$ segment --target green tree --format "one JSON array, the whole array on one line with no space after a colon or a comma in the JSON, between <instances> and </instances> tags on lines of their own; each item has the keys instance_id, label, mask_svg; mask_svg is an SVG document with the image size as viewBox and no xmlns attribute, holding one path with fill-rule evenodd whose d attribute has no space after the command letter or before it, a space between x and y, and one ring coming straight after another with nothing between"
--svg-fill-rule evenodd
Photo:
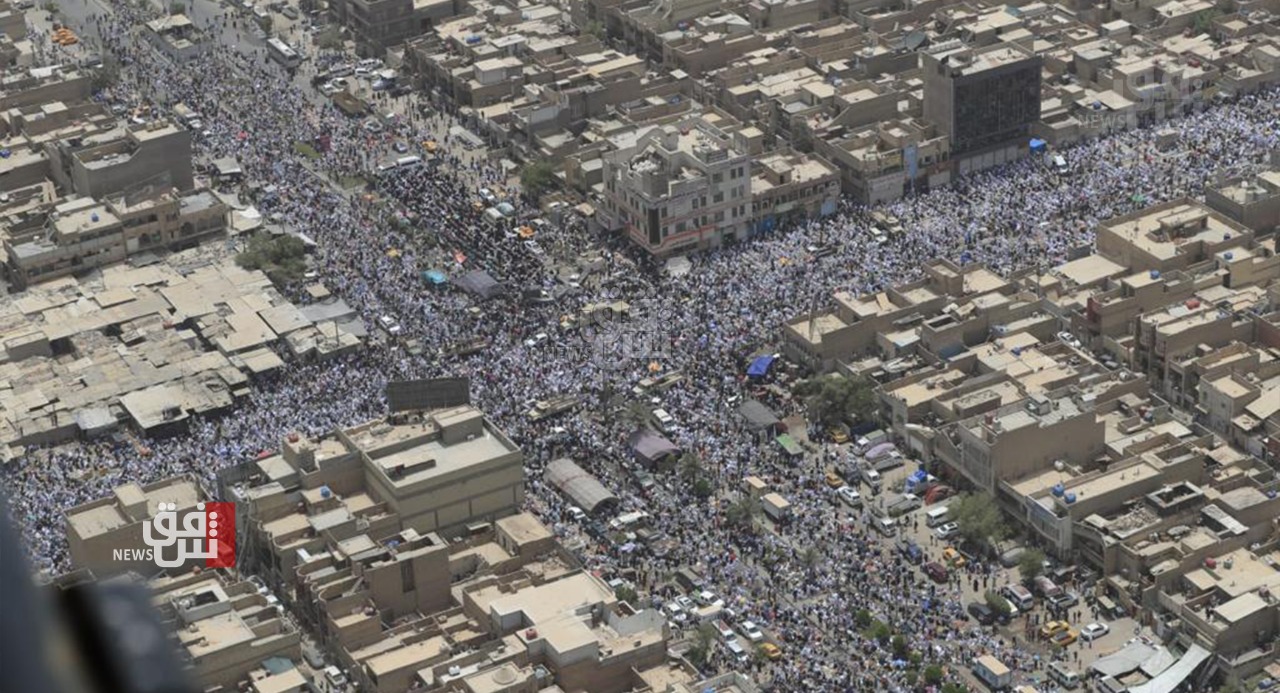
<instances>
[{"instance_id":1,"label":"green tree","mask_svg":"<svg viewBox=\"0 0 1280 693\"><path fill-rule=\"evenodd\" d=\"M905 660L909 654L908 645L905 637L901 634L895 634L892 639L891 644L892 650L895 658Z\"/></svg>"},{"instance_id":2,"label":"green tree","mask_svg":"<svg viewBox=\"0 0 1280 693\"><path fill-rule=\"evenodd\" d=\"M714 488L710 481L703 477L699 477L692 483L692 492L696 497L705 499L710 497L714 492Z\"/></svg>"},{"instance_id":3,"label":"green tree","mask_svg":"<svg viewBox=\"0 0 1280 693\"><path fill-rule=\"evenodd\" d=\"M340 50L343 46L343 40L340 32L336 26L331 26L316 35L315 42L318 47L325 50Z\"/></svg>"},{"instance_id":4,"label":"green tree","mask_svg":"<svg viewBox=\"0 0 1280 693\"><path fill-rule=\"evenodd\" d=\"M1018 569L1021 576L1024 581L1030 581L1041 574L1044 568L1043 564L1046 558L1044 552L1036 548L1031 548L1024 551L1018 558Z\"/></svg>"},{"instance_id":5,"label":"green tree","mask_svg":"<svg viewBox=\"0 0 1280 693\"><path fill-rule=\"evenodd\" d=\"M186 5L182 2L174 1L169 4L169 13L172 15L179 15L185 13L186 9Z\"/></svg>"},{"instance_id":6,"label":"green tree","mask_svg":"<svg viewBox=\"0 0 1280 693\"><path fill-rule=\"evenodd\" d=\"M257 18L257 22L263 31L270 34L273 24L273 20L272 16L268 14Z\"/></svg>"},{"instance_id":7,"label":"green tree","mask_svg":"<svg viewBox=\"0 0 1280 693\"><path fill-rule=\"evenodd\" d=\"M294 235L284 235L272 237L264 233L259 233L250 240L247 248L236 256L236 263L244 269L263 271L277 286L298 282L306 271L306 245Z\"/></svg>"},{"instance_id":8,"label":"green tree","mask_svg":"<svg viewBox=\"0 0 1280 693\"><path fill-rule=\"evenodd\" d=\"M1006 599L995 592L988 590L984 595L986 603L992 610L1005 616L1011 615L1012 610L1012 606Z\"/></svg>"},{"instance_id":9,"label":"green tree","mask_svg":"<svg viewBox=\"0 0 1280 693\"><path fill-rule=\"evenodd\" d=\"M606 29L604 24L596 20L592 20L585 23L581 30L583 34L591 35L602 41L606 38Z\"/></svg>"},{"instance_id":10,"label":"green tree","mask_svg":"<svg viewBox=\"0 0 1280 693\"><path fill-rule=\"evenodd\" d=\"M626 585L620 585L615 591L615 595L619 601L625 602L634 606L638 599L638 594L634 589Z\"/></svg>"},{"instance_id":11,"label":"green tree","mask_svg":"<svg viewBox=\"0 0 1280 693\"><path fill-rule=\"evenodd\" d=\"M726 519L729 524L741 529L753 529L757 519L762 510L759 500L752 496L747 495L729 505L726 510Z\"/></svg>"},{"instance_id":12,"label":"green tree","mask_svg":"<svg viewBox=\"0 0 1280 693\"><path fill-rule=\"evenodd\" d=\"M114 87L119 83L120 73L119 63L111 55L104 55L102 58L102 64L97 68L93 70L91 77L91 88L95 91L100 91Z\"/></svg>"},{"instance_id":13,"label":"green tree","mask_svg":"<svg viewBox=\"0 0 1280 693\"><path fill-rule=\"evenodd\" d=\"M881 621L875 620L867 630L865 634L866 636L879 642L882 646L888 643L893 634L892 630L888 625Z\"/></svg>"},{"instance_id":14,"label":"green tree","mask_svg":"<svg viewBox=\"0 0 1280 693\"><path fill-rule=\"evenodd\" d=\"M838 375L829 375L803 381L795 387L795 393L804 399L809 418L813 422L825 428L829 428L841 423L847 418L863 421L870 420L876 413L876 397L873 386L870 381L862 377L848 378Z\"/></svg>"},{"instance_id":15,"label":"green tree","mask_svg":"<svg viewBox=\"0 0 1280 693\"><path fill-rule=\"evenodd\" d=\"M1215 8L1211 8L1200 11L1194 17L1193 29L1194 33L1198 34L1211 33L1213 29L1213 21L1219 15L1219 10Z\"/></svg>"},{"instance_id":16,"label":"green tree","mask_svg":"<svg viewBox=\"0 0 1280 693\"><path fill-rule=\"evenodd\" d=\"M821 555L817 549L813 546L809 546L802 552L800 557L805 566L811 570L820 562Z\"/></svg>"},{"instance_id":17,"label":"green tree","mask_svg":"<svg viewBox=\"0 0 1280 693\"><path fill-rule=\"evenodd\" d=\"M873 618L869 610L864 608L857 611L855 615L855 622L860 629L867 629L873 623Z\"/></svg>"},{"instance_id":18,"label":"green tree","mask_svg":"<svg viewBox=\"0 0 1280 693\"><path fill-rule=\"evenodd\" d=\"M520 179L523 190L528 197L535 200L539 198L555 184L555 168L549 161L541 160L526 165L521 172Z\"/></svg>"},{"instance_id":19,"label":"green tree","mask_svg":"<svg viewBox=\"0 0 1280 693\"><path fill-rule=\"evenodd\" d=\"M948 682L942 685L942 693L969 693L967 687L961 684L952 682Z\"/></svg>"},{"instance_id":20,"label":"green tree","mask_svg":"<svg viewBox=\"0 0 1280 693\"><path fill-rule=\"evenodd\" d=\"M702 623L694 633L694 642L688 651L687 656L690 662L700 669L706 665L715 636L715 628L709 623Z\"/></svg>"},{"instance_id":21,"label":"green tree","mask_svg":"<svg viewBox=\"0 0 1280 693\"><path fill-rule=\"evenodd\" d=\"M926 684L932 686L936 686L941 683L944 673L942 667L936 664L932 664L923 669L923 676Z\"/></svg>"},{"instance_id":22,"label":"green tree","mask_svg":"<svg viewBox=\"0 0 1280 693\"><path fill-rule=\"evenodd\" d=\"M636 401L632 401L625 406L619 414L619 420L631 430L642 428L649 419L651 414L648 408L644 403Z\"/></svg>"},{"instance_id":23,"label":"green tree","mask_svg":"<svg viewBox=\"0 0 1280 693\"><path fill-rule=\"evenodd\" d=\"M951 518L957 523L961 535L970 541L979 544L987 542L997 542L1008 536L1008 529L993 498L985 495L965 494L952 501L949 505Z\"/></svg>"},{"instance_id":24,"label":"green tree","mask_svg":"<svg viewBox=\"0 0 1280 693\"><path fill-rule=\"evenodd\" d=\"M680 459L679 470L682 479L688 484L692 484L702 477L703 465L702 460L695 454L691 452L685 452Z\"/></svg>"}]
</instances>

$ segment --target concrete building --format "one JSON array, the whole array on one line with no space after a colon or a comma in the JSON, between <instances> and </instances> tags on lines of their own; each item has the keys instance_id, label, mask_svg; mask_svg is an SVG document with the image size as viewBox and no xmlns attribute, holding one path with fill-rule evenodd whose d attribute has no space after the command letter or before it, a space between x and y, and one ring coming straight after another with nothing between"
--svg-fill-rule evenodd
<instances>
[{"instance_id":1,"label":"concrete building","mask_svg":"<svg viewBox=\"0 0 1280 693\"><path fill-rule=\"evenodd\" d=\"M654 255L665 256L691 250L711 248L749 236L752 210L751 185L751 164L744 150L736 147L725 134L703 120L692 120L646 132L630 147L606 154L604 158L605 201L599 217L605 226L622 232L638 245Z\"/></svg>"},{"instance_id":2,"label":"concrete building","mask_svg":"<svg viewBox=\"0 0 1280 693\"><path fill-rule=\"evenodd\" d=\"M244 682L268 660L274 658L301 660L301 636L291 620L285 616L277 598L261 591L254 583L235 579L221 573L192 571L176 575L153 578L149 583L154 595L153 600L162 617L175 635L191 679L204 689L219 687L231 689Z\"/></svg>"},{"instance_id":3,"label":"concrete building","mask_svg":"<svg viewBox=\"0 0 1280 693\"><path fill-rule=\"evenodd\" d=\"M170 14L147 22L145 34L157 49L174 60L183 61L196 57L210 45L203 34L185 14Z\"/></svg>"},{"instance_id":4,"label":"concrete building","mask_svg":"<svg viewBox=\"0 0 1280 693\"><path fill-rule=\"evenodd\" d=\"M111 496L67 509L63 515L68 541L72 569L88 569L100 577L132 571L142 575L153 575L161 570L153 561L144 559L136 553L145 549L142 525L156 515L160 503L175 503L180 519L195 509L197 504L208 499L194 477L182 476L158 481L144 486L131 482L115 489ZM203 565L203 558L189 565Z\"/></svg>"},{"instance_id":5,"label":"concrete building","mask_svg":"<svg viewBox=\"0 0 1280 693\"><path fill-rule=\"evenodd\" d=\"M1205 202L1211 208L1258 233L1266 233L1280 226L1280 168L1274 168L1248 178L1238 178L1222 181L1219 185L1205 187Z\"/></svg>"},{"instance_id":6,"label":"concrete building","mask_svg":"<svg viewBox=\"0 0 1280 693\"><path fill-rule=\"evenodd\" d=\"M1041 99L1041 58L1013 43L974 49L964 48L921 53L921 68L924 84L923 116L936 124L948 138L955 172L961 174L988 168L1017 158L1025 153L1032 125L1040 119Z\"/></svg>"},{"instance_id":7,"label":"concrete building","mask_svg":"<svg viewBox=\"0 0 1280 693\"><path fill-rule=\"evenodd\" d=\"M70 199L52 207L44 217L25 215L15 218L0 218L0 236L6 255L5 276L19 288L120 261L145 253L180 250L194 246L209 238L225 234L229 219L228 208L208 190L195 190L181 195L169 192L147 199L131 199L126 194L110 198L101 203L84 197Z\"/></svg>"},{"instance_id":8,"label":"concrete building","mask_svg":"<svg viewBox=\"0 0 1280 693\"><path fill-rule=\"evenodd\" d=\"M282 583L291 583L305 556L324 550L330 528L344 537L360 524L379 541L405 530L434 546L444 546L438 537L464 535L473 524L493 521L518 512L524 497L521 450L472 407L460 407L372 422L338 431L316 441L295 435L284 441L281 453L252 463L252 470L234 492L237 502L244 503L248 532L245 553Z\"/></svg>"}]
</instances>

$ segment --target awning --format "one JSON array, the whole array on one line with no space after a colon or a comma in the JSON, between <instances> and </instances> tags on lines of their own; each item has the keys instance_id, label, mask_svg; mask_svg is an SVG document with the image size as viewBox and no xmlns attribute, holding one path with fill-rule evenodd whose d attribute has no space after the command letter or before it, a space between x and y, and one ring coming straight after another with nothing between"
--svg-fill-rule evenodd
<instances>
[{"instance_id":1,"label":"awning","mask_svg":"<svg viewBox=\"0 0 1280 693\"><path fill-rule=\"evenodd\" d=\"M765 405L754 399L747 399L739 408L739 412L747 422L749 427L754 430L765 430L777 426L780 422L777 416Z\"/></svg>"},{"instance_id":2,"label":"awning","mask_svg":"<svg viewBox=\"0 0 1280 693\"><path fill-rule=\"evenodd\" d=\"M1177 662L1146 683L1128 688L1128 693L1172 693L1198 669L1211 655L1209 651L1194 643Z\"/></svg>"},{"instance_id":3,"label":"awning","mask_svg":"<svg viewBox=\"0 0 1280 693\"><path fill-rule=\"evenodd\" d=\"M488 299L503 293L503 287L484 270L473 270L452 280L455 285L476 296L483 299Z\"/></svg>"},{"instance_id":4,"label":"awning","mask_svg":"<svg viewBox=\"0 0 1280 693\"><path fill-rule=\"evenodd\" d=\"M620 500L613 494L595 477L584 470L570 459L560 458L548 463L544 474L546 479L569 498L573 503L589 514L594 514L610 505L616 507Z\"/></svg>"},{"instance_id":5,"label":"awning","mask_svg":"<svg viewBox=\"0 0 1280 693\"><path fill-rule=\"evenodd\" d=\"M628 445L639 458L650 465L655 465L667 456L679 454L680 450L677 446L663 436L648 428L643 428L631 434L628 441Z\"/></svg>"},{"instance_id":6,"label":"awning","mask_svg":"<svg viewBox=\"0 0 1280 693\"><path fill-rule=\"evenodd\" d=\"M767 375L768 371L776 357L771 355L756 357L751 363L747 370L747 375L753 377L762 377Z\"/></svg>"},{"instance_id":7,"label":"awning","mask_svg":"<svg viewBox=\"0 0 1280 693\"><path fill-rule=\"evenodd\" d=\"M1036 153L1041 153L1047 150L1047 144L1045 140L1035 138L1030 139L1030 151Z\"/></svg>"},{"instance_id":8,"label":"awning","mask_svg":"<svg viewBox=\"0 0 1280 693\"><path fill-rule=\"evenodd\" d=\"M786 453L793 456L799 456L803 454L803 450L797 442L788 433L777 436L776 440Z\"/></svg>"},{"instance_id":9,"label":"awning","mask_svg":"<svg viewBox=\"0 0 1280 693\"><path fill-rule=\"evenodd\" d=\"M1089 668L1103 676L1119 678L1139 669L1145 662L1156 654L1156 648L1139 641L1130 643L1120 650L1110 655L1097 659Z\"/></svg>"},{"instance_id":10,"label":"awning","mask_svg":"<svg viewBox=\"0 0 1280 693\"><path fill-rule=\"evenodd\" d=\"M447 282L447 276L442 271L433 269L422 272L422 278L429 283L436 285L440 285Z\"/></svg>"}]
</instances>

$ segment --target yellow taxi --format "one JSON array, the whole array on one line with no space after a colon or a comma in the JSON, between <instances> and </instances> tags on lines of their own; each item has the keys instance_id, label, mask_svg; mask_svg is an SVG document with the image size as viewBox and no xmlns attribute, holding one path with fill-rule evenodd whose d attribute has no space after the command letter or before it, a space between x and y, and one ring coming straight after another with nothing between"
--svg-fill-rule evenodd
<instances>
[{"instance_id":1,"label":"yellow taxi","mask_svg":"<svg viewBox=\"0 0 1280 693\"><path fill-rule=\"evenodd\" d=\"M841 428L832 428L829 433L832 441L838 444L846 444L849 440L848 432Z\"/></svg>"},{"instance_id":2,"label":"yellow taxi","mask_svg":"<svg viewBox=\"0 0 1280 693\"><path fill-rule=\"evenodd\" d=\"M950 546L945 548L942 555L944 562L956 568L963 568L967 563L967 559L956 549Z\"/></svg>"},{"instance_id":3,"label":"yellow taxi","mask_svg":"<svg viewBox=\"0 0 1280 693\"><path fill-rule=\"evenodd\" d=\"M777 645L770 643L764 643L759 647L764 656L770 660L776 661L782 657L782 650Z\"/></svg>"},{"instance_id":4,"label":"yellow taxi","mask_svg":"<svg viewBox=\"0 0 1280 693\"><path fill-rule=\"evenodd\" d=\"M1048 639L1052 638L1059 633L1067 631L1070 629L1069 623L1064 621L1050 621L1042 626L1040 630L1041 637Z\"/></svg>"},{"instance_id":5,"label":"yellow taxi","mask_svg":"<svg viewBox=\"0 0 1280 693\"><path fill-rule=\"evenodd\" d=\"M839 488L845 485L844 481L834 470L827 470L825 477L825 482L831 489Z\"/></svg>"},{"instance_id":6,"label":"yellow taxi","mask_svg":"<svg viewBox=\"0 0 1280 693\"><path fill-rule=\"evenodd\" d=\"M1050 643L1057 647L1066 647L1076 642L1080 633L1076 630L1068 627L1064 630L1061 630L1050 638Z\"/></svg>"}]
</instances>

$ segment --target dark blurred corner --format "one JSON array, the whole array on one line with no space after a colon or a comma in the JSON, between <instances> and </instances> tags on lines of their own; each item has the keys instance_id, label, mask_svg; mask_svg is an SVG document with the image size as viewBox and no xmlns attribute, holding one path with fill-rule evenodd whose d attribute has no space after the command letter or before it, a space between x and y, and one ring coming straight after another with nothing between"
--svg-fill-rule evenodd
<instances>
[{"instance_id":1,"label":"dark blurred corner","mask_svg":"<svg viewBox=\"0 0 1280 693\"><path fill-rule=\"evenodd\" d=\"M0 693L197 693L185 675L173 640L150 601L150 594L144 583L124 580L98 582L86 571L58 577L48 586L38 586L10 521L5 496L0 492L0 607Z\"/></svg>"}]
</instances>

